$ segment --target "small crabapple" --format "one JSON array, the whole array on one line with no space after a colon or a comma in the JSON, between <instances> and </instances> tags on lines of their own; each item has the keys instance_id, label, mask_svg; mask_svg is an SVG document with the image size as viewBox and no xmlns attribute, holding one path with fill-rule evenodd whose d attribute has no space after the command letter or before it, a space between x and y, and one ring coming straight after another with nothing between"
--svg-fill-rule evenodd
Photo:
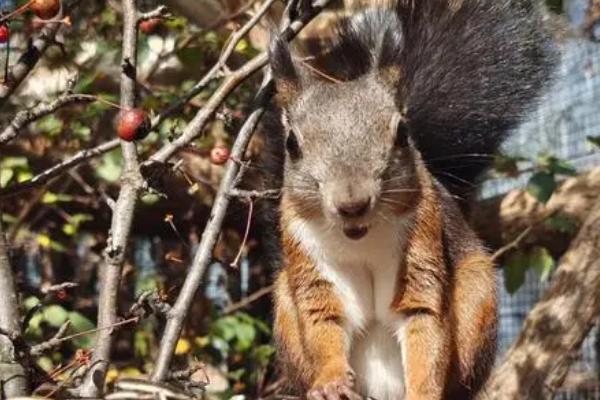
<instances>
[{"instance_id":1,"label":"small crabapple","mask_svg":"<svg viewBox=\"0 0 600 400\"><path fill-rule=\"evenodd\" d=\"M225 164L230 157L230 150L226 147L222 145L217 145L211 149L210 155L210 159L213 164L217 165L221 165Z\"/></svg>"},{"instance_id":2,"label":"small crabapple","mask_svg":"<svg viewBox=\"0 0 600 400\"><path fill-rule=\"evenodd\" d=\"M150 120L146 112L140 108L135 108L131 109L125 110L119 114L117 125L117 133L120 138L126 141L140 140L147 136L150 130L151 124Z\"/></svg>"},{"instance_id":3,"label":"small crabapple","mask_svg":"<svg viewBox=\"0 0 600 400\"><path fill-rule=\"evenodd\" d=\"M60 0L33 0L29 7L34 13L38 18L46 20L55 17L59 12L61 8L61 4Z\"/></svg>"}]
</instances>

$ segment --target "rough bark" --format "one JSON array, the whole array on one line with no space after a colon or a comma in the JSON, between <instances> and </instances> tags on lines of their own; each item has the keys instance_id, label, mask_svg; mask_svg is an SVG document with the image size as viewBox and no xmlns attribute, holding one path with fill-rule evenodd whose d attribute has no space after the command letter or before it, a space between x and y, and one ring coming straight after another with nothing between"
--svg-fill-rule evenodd
<instances>
[{"instance_id":1,"label":"rough bark","mask_svg":"<svg viewBox=\"0 0 600 400\"><path fill-rule=\"evenodd\" d=\"M110 361L114 330L104 328L116 325L118 321L118 296L122 267L125 259L138 196L144 183L140 170L136 146L134 142L121 141L121 146L124 162L124 167L121 179L121 188L113 210L110 233L104 253L104 262L99 272L101 281L98 308L98 327L102 328L97 331L92 363L81 388L81 396L86 397L96 397L102 394L106 375ZM122 110L128 110L135 107L136 91L137 15L136 0L123 0L123 28L120 97L120 105Z\"/></svg>"},{"instance_id":2,"label":"rough bark","mask_svg":"<svg viewBox=\"0 0 600 400\"><path fill-rule=\"evenodd\" d=\"M475 206L472 220L476 229L482 238L493 248L499 248L511 241L528 228L532 228L530 233L521 243L525 245L529 244L544 245L551 249L554 255L559 255L566 251L571 237L567 234L550 229L547 224L535 224L545 215L555 212L572 220L576 225L581 226L584 222L595 204L600 200L600 166L590 171L563 181L550 200L545 206L537 201L525 190L521 189L512 191L503 197L482 202Z\"/></svg>"},{"instance_id":3,"label":"rough bark","mask_svg":"<svg viewBox=\"0 0 600 400\"><path fill-rule=\"evenodd\" d=\"M26 395L28 392L28 385L26 371L17 356L11 337L18 337L21 333L20 314L18 306L19 303L12 271L8 254L8 247L4 232L1 217L0 219L0 337L0 398L8 398Z\"/></svg>"},{"instance_id":4,"label":"rough bark","mask_svg":"<svg viewBox=\"0 0 600 400\"><path fill-rule=\"evenodd\" d=\"M508 352L503 362L493 372L480 398L504 400L513 399L542 399L551 398L554 392L560 387L577 352L600 312L600 202L596 202L580 230L562 259L554 277L554 283L541 300L529 314L519 337Z\"/></svg>"}]
</instances>

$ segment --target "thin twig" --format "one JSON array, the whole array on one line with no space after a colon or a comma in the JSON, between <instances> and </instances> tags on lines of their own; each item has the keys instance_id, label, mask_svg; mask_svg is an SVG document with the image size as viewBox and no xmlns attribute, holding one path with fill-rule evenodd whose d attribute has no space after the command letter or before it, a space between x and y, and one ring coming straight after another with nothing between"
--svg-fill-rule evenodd
<instances>
[{"instance_id":1,"label":"thin twig","mask_svg":"<svg viewBox=\"0 0 600 400\"><path fill-rule=\"evenodd\" d=\"M63 340L64 336L66 332L70 326L70 320L67 320L59 329L54 336L50 339L44 342L37 345L31 347L29 351L29 356L36 357L41 355L45 352L51 350L60 346L65 340Z\"/></svg>"},{"instance_id":2,"label":"thin twig","mask_svg":"<svg viewBox=\"0 0 600 400\"><path fill-rule=\"evenodd\" d=\"M9 186L5 188L0 188L0 198L17 195L23 192L40 186L59 176L65 172L81 164L118 147L120 142L118 139L115 139L101 144L93 148L80 151L71 157L55 165L26 181Z\"/></svg>"},{"instance_id":3,"label":"thin twig","mask_svg":"<svg viewBox=\"0 0 600 400\"><path fill-rule=\"evenodd\" d=\"M45 295L50 294L64 290L69 289L71 289L79 286L79 284L78 283L70 282L65 282L58 284L49 286L41 289L41 293Z\"/></svg>"},{"instance_id":4,"label":"thin twig","mask_svg":"<svg viewBox=\"0 0 600 400\"><path fill-rule=\"evenodd\" d=\"M224 314L230 314L240 310L246 307L252 303L273 292L275 286L271 285L265 287L258 290L236 303L234 303L224 308L223 311Z\"/></svg>"},{"instance_id":5,"label":"thin twig","mask_svg":"<svg viewBox=\"0 0 600 400\"><path fill-rule=\"evenodd\" d=\"M548 210L541 215L538 219L525 229L513 240L507 244L503 246L493 253L492 257L492 261L496 262L503 256L510 251L519 247L522 243L530 234L535 227L543 223L550 218L556 214L559 210Z\"/></svg>"},{"instance_id":6,"label":"thin twig","mask_svg":"<svg viewBox=\"0 0 600 400\"><path fill-rule=\"evenodd\" d=\"M272 199L280 197L281 193L280 189L272 189L260 191L254 190L248 190L238 189L234 188L234 189L229 190L228 195L232 197L244 198L249 199Z\"/></svg>"},{"instance_id":7,"label":"thin twig","mask_svg":"<svg viewBox=\"0 0 600 400\"><path fill-rule=\"evenodd\" d=\"M150 11L143 13L138 14L138 20L137 18L138 23L144 21L156 18L164 18L168 16L168 9L165 5L161 5Z\"/></svg>"},{"instance_id":8,"label":"thin twig","mask_svg":"<svg viewBox=\"0 0 600 400\"><path fill-rule=\"evenodd\" d=\"M532 232L533 226L529 226L524 230L513 240L496 251L492 256L492 261L496 262L503 256L510 251L519 247L522 241Z\"/></svg>"},{"instance_id":9,"label":"thin twig","mask_svg":"<svg viewBox=\"0 0 600 400\"><path fill-rule=\"evenodd\" d=\"M254 203L252 199L248 197L248 213L245 230L242 242L239 249L237 254L233 261L230 264L231 267L237 268L240 258L241 258L249 236L254 208Z\"/></svg>"},{"instance_id":10,"label":"thin twig","mask_svg":"<svg viewBox=\"0 0 600 400\"><path fill-rule=\"evenodd\" d=\"M16 137L21 129L25 128L28 124L50 114L63 107L72 103L89 102L96 100L95 96L84 94L73 94L67 93L48 103L41 104L29 110L24 110L17 113L11 122L0 134L0 145L4 144Z\"/></svg>"},{"instance_id":11,"label":"thin twig","mask_svg":"<svg viewBox=\"0 0 600 400\"><path fill-rule=\"evenodd\" d=\"M132 317L112 324L107 326L103 326L80 332L64 337L60 339L62 342L74 339L80 337L85 336L99 332L107 331L111 331L115 328L133 323L137 323L140 319L137 317Z\"/></svg>"}]
</instances>

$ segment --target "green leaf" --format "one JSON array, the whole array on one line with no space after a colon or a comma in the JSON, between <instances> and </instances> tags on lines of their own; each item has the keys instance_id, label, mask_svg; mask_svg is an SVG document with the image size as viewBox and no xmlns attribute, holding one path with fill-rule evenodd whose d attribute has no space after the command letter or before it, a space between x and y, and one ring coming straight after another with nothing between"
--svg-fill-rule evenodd
<instances>
[{"instance_id":1,"label":"green leaf","mask_svg":"<svg viewBox=\"0 0 600 400\"><path fill-rule=\"evenodd\" d=\"M236 334L237 340L235 347L238 352L244 352L248 350L252 347L254 340L256 336L256 330L253 325L247 324L239 324L236 330Z\"/></svg>"},{"instance_id":2,"label":"green leaf","mask_svg":"<svg viewBox=\"0 0 600 400\"><path fill-rule=\"evenodd\" d=\"M16 180L20 183L23 182L30 180L33 176L33 174L28 170L23 170L18 172Z\"/></svg>"},{"instance_id":3,"label":"green leaf","mask_svg":"<svg viewBox=\"0 0 600 400\"><path fill-rule=\"evenodd\" d=\"M72 224L68 223L67 223L63 225L62 230L66 235L72 236L76 234L77 232L77 227Z\"/></svg>"},{"instance_id":4,"label":"green leaf","mask_svg":"<svg viewBox=\"0 0 600 400\"><path fill-rule=\"evenodd\" d=\"M526 160L522 157L516 156L511 156L503 154L499 154L494 157L493 164L493 169L500 174L510 177L515 177L519 175L518 162Z\"/></svg>"},{"instance_id":5,"label":"green leaf","mask_svg":"<svg viewBox=\"0 0 600 400\"><path fill-rule=\"evenodd\" d=\"M577 175L577 171L575 167L567 161L559 159L555 157L550 157L548 165L550 172L558 175L575 176Z\"/></svg>"},{"instance_id":6,"label":"green leaf","mask_svg":"<svg viewBox=\"0 0 600 400\"><path fill-rule=\"evenodd\" d=\"M551 197L557 187L557 183L554 174L549 173L545 172L538 172L531 177L528 183L527 187L527 191L538 200L543 203L547 203L547 202Z\"/></svg>"},{"instance_id":7,"label":"green leaf","mask_svg":"<svg viewBox=\"0 0 600 400\"><path fill-rule=\"evenodd\" d=\"M170 30L174 30L188 27L189 23L187 19L183 17L179 16L174 16L174 17L164 20L163 23Z\"/></svg>"},{"instance_id":8,"label":"green leaf","mask_svg":"<svg viewBox=\"0 0 600 400\"><path fill-rule=\"evenodd\" d=\"M529 253L529 265L537 272L540 277L540 281L546 281L555 265L554 259L546 248L542 247L534 247Z\"/></svg>"},{"instance_id":9,"label":"green leaf","mask_svg":"<svg viewBox=\"0 0 600 400\"><path fill-rule=\"evenodd\" d=\"M157 203L161 200L161 196L158 195L154 193L146 193L141 196L141 200L143 204L148 205L153 205Z\"/></svg>"},{"instance_id":10,"label":"green leaf","mask_svg":"<svg viewBox=\"0 0 600 400\"><path fill-rule=\"evenodd\" d=\"M528 265L528 256L519 250L511 254L508 258L506 264L503 269L504 275L505 287L509 294L514 294L524 283Z\"/></svg>"},{"instance_id":11,"label":"green leaf","mask_svg":"<svg viewBox=\"0 0 600 400\"><path fill-rule=\"evenodd\" d=\"M73 235L77 233L81 224L87 221L93 220L93 217L89 214L85 214L80 213L69 216L68 222L63 225L63 232L68 235Z\"/></svg>"},{"instance_id":12,"label":"green leaf","mask_svg":"<svg viewBox=\"0 0 600 400\"><path fill-rule=\"evenodd\" d=\"M14 169L15 168L28 168L28 162L27 158L23 157L6 157L8 158L4 158L0 164L1 167L4 168Z\"/></svg>"},{"instance_id":13,"label":"green leaf","mask_svg":"<svg viewBox=\"0 0 600 400\"><path fill-rule=\"evenodd\" d=\"M6 187L14 175L14 171L12 169L2 168L0 171L0 187Z\"/></svg>"},{"instance_id":14,"label":"green leaf","mask_svg":"<svg viewBox=\"0 0 600 400\"><path fill-rule=\"evenodd\" d=\"M39 357L36 361L38 366L43 370L47 372L48 372L52 371L55 367L55 366L51 358L47 356L41 356L43 357Z\"/></svg>"},{"instance_id":15,"label":"green leaf","mask_svg":"<svg viewBox=\"0 0 600 400\"><path fill-rule=\"evenodd\" d=\"M67 310L63 307L58 305L48 305L43 311L43 315L44 319L49 325L53 327L58 328L69 318L69 314Z\"/></svg>"},{"instance_id":16,"label":"green leaf","mask_svg":"<svg viewBox=\"0 0 600 400\"><path fill-rule=\"evenodd\" d=\"M104 155L101 159L100 163L96 169L96 174L102 179L108 182L112 183L117 182L120 177L123 166L123 162L120 150L116 150L108 153Z\"/></svg>"},{"instance_id":17,"label":"green leaf","mask_svg":"<svg viewBox=\"0 0 600 400\"><path fill-rule=\"evenodd\" d=\"M33 296L30 296L25 299L24 303L23 303L26 310L29 310L36 306L40 303L40 301L37 297Z\"/></svg>"},{"instance_id":18,"label":"green leaf","mask_svg":"<svg viewBox=\"0 0 600 400\"><path fill-rule=\"evenodd\" d=\"M42 203L47 204L52 204L60 202L68 202L72 201L73 197L69 195L61 194L50 192L46 192L42 198Z\"/></svg>"},{"instance_id":19,"label":"green leaf","mask_svg":"<svg viewBox=\"0 0 600 400\"><path fill-rule=\"evenodd\" d=\"M38 121L37 126L43 133L51 137L56 136L62 131L63 124L62 120L53 115L49 115Z\"/></svg>"},{"instance_id":20,"label":"green leaf","mask_svg":"<svg viewBox=\"0 0 600 400\"><path fill-rule=\"evenodd\" d=\"M212 337L211 339L211 343L212 347L219 351L222 356L224 357L229 353L230 349L229 343L220 337Z\"/></svg>"},{"instance_id":21,"label":"green leaf","mask_svg":"<svg viewBox=\"0 0 600 400\"><path fill-rule=\"evenodd\" d=\"M600 148L600 136L588 136L587 139L590 143L599 148Z\"/></svg>"},{"instance_id":22,"label":"green leaf","mask_svg":"<svg viewBox=\"0 0 600 400\"><path fill-rule=\"evenodd\" d=\"M144 358L149 355L150 351L150 344L148 335L145 331L137 330L134 335L134 351L136 355L141 358Z\"/></svg>"},{"instance_id":23,"label":"green leaf","mask_svg":"<svg viewBox=\"0 0 600 400\"><path fill-rule=\"evenodd\" d=\"M576 220L568 216L564 215L555 215L548 218L544 223L547 227L555 231L566 234L573 235L578 231L578 225Z\"/></svg>"},{"instance_id":24,"label":"green leaf","mask_svg":"<svg viewBox=\"0 0 600 400\"><path fill-rule=\"evenodd\" d=\"M85 140L89 140L91 133L91 128L85 125L78 121L73 121L70 127L72 131L75 136Z\"/></svg>"},{"instance_id":25,"label":"green leaf","mask_svg":"<svg viewBox=\"0 0 600 400\"><path fill-rule=\"evenodd\" d=\"M270 345L260 345L253 350L253 355L260 367L266 367L269 363L271 359L275 352L275 348Z\"/></svg>"},{"instance_id":26,"label":"green leaf","mask_svg":"<svg viewBox=\"0 0 600 400\"><path fill-rule=\"evenodd\" d=\"M82 314L76 311L68 312L68 318L71 324L71 329L73 333L77 333L81 332L88 331L95 328L95 325L86 317ZM77 337L72 340L75 346L79 348L87 349L92 347L94 343L94 338L93 334L89 334L91 335L86 335Z\"/></svg>"},{"instance_id":27,"label":"green leaf","mask_svg":"<svg viewBox=\"0 0 600 400\"><path fill-rule=\"evenodd\" d=\"M238 324L236 319L232 316L226 316L215 321L212 327L211 332L216 336L220 337L229 342L236 337L235 331Z\"/></svg>"},{"instance_id":28,"label":"green leaf","mask_svg":"<svg viewBox=\"0 0 600 400\"><path fill-rule=\"evenodd\" d=\"M35 313L30 319L25 331L26 335L30 338L37 339L41 339L43 334L41 324L44 319L42 313Z\"/></svg>"}]
</instances>

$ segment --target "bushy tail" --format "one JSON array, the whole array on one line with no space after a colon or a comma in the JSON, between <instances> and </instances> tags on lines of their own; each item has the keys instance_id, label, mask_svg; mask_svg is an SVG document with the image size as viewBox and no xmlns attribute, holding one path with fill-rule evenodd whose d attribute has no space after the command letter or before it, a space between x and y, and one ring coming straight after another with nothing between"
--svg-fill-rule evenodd
<instances>
[{"instance_id":1,"label":"bushy tail","mask_svg":"<svg viewBox=\"0 0 600 400\"><path fill-rule=\"evenodd\" d=\"M411 132L431 171L454 192L467 190L492 160L492 156L511 130L515 128L532 108L552 74L552 70L557 58L556 49L542 22L542 14L535 0L400 0L396 11L379 9L361 13L342 23L323 67L332 72L341 72L343 78L351 79L378 68L399 67L398 101L406 110Z\"/></svg>"}]
</instances>

